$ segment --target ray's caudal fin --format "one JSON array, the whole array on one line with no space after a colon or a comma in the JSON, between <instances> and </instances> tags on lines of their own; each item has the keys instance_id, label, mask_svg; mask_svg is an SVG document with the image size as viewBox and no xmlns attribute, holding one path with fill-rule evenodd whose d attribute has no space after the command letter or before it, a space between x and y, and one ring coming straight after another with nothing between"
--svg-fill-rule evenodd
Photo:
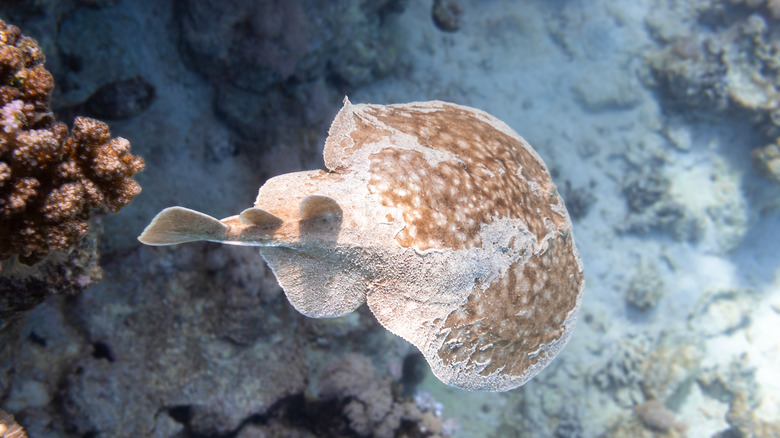
<instances>
[{"instance_id":1,"label":"ray's caudal fin","mask_svg":"<svg viewBox=\"0 0 780 438\"><path fill-rule=\"evenodd\" d=\"M152 221L138 238L139 241L147 245L160 246L199 241L223 241L229 227L215 218L200 212L182 207L176 206L162 210Z\"/></svg>"}]
</instances>

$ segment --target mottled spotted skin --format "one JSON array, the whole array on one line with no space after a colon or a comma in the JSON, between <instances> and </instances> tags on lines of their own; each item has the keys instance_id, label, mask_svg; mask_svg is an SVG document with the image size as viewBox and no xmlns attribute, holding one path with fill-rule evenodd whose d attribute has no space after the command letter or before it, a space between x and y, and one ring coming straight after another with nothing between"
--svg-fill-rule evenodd
<instances>
[{"instance_id":1,"label":"mottled spotted skin","mask_svg":"<svg viewBox=\"0 0 780 438\"><path fill-rule=\"evenodd\" d=\"M503 123L483 112L442 102L427 102L401 105L356 105L351 108L351 142L340 142L341 152L348 156L367 148L372 151L367 157L369 164L368 189L384 206L402 211L404 226L394 237L399 245L424 254L430 252L462 252L483 246L483 228L501 219L515 220L518 239L531 240L497 275L488 279L475 279L470 291L457 308L439 317L419 316L420 323L437 341L423 341L395 322L405 316L413 320L409 312L399 312L398 298L386 298L386 306L396 308L395 312L376 313L379 320L389 328L425 349L435 349L434 371L445 369L443 381L472 389L508 389L526 381L552 360L565 344L576 317L583 281L582 266L571 235L571 223L562 201L542 160L524 140ZM484 382L462 382L463 373L486 377ZM451 377L447 366L457 370Z\"/></svg>"},{"instance_id":2,"label":"mottled spotted skin","mask_svg":"<svg viewBox=\"0 0 780 438\"><path fill-rule=\"evenodd\" d=\"M466 249L481 245L480 227L501 218L520 218L540 242L550 229L556 228L566 220L565 216L552 210L550 203L557 203L555 186L540 160L515 139L486 123L473 112L453 107L447 111L425 112L411 108L403 112L395 111L392 106L368 108L367 113L386 125L417 138L422 146L452 154L452 159L430 164L421 152L392 148L387 148L371 156L371 177L369 189L380 196L384 205L402 208L406 227L395 237L402 246L415 248L419 250L448 248L453 249ZM360 141L367 142L377 140L362 133ZM375 136L389 135L379 130Z\"/></svg>"},{"instance_id":3,"label":"mottled spotted skin","mask_svg":"<svg viewBox=\"0 0 780 438\"><path fill-rule=\"evenodd\" d=\"M577 305L577 295L582 279L572 248L573 243L567 237L550 240L550 245L543 254L531 256L526 264L521 261L514 263L502 278L489 285L484 291L477 287L464 307L451 313L442 324L446 331L444 346L437 354L447 364L465 361L472 370L476 364L488 363L486 367L477 372L485 377L499 370L504 374L520 376L546 357L538 352L545 346L552 344L564 335L566 317Z\"/></svg>"},{"instance_id":4,"label":"mottled spotted skin","mask_svg":"<svg viewBox=\"0 0 780 438\"><path fill-rule=\"evenodd\" d=\"M146 244L165 245L201 240L258 246L294 308L311 317L334 317L347 314L366 302L382 326L418 347L439 379L450 385L470 390L503 391L522 385L544 368L563 348L573 330L581 300L584 271L573 240L569 216L543 162L529 144L502 122L480 110L441 102L423 102L398 105L352 105L347 100L330 128L323 153L327 170L288 173L268 180L260 189L254 207L222 220L177 206L160 212L139 239Z\"/></svg>"}]
</instances>

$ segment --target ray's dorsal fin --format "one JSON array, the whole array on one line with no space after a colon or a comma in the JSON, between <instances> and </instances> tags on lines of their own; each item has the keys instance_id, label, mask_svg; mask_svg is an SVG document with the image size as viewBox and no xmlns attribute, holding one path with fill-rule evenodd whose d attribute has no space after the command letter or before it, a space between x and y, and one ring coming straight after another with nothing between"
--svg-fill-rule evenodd
<instances>
[{"instance_id":1,"label":"ray's dorsal fin","mask_svg":"<svg viewBox=\"0 0 780 438\"><path fill-rule=\"evenodd\" d=\"M252 226L264 226L275 227L279 226L283 223L282 219L266 210L254 207L253 208L249 208L243 211L239 214L239 218L242 224Z\"/></svg>"},{"instance_id":2,"label":"ray's dorsal fin","mask_svg":"<svg viewBox=\"0 0 780 438\"><path fill-rule=\"evenodd\" d=\"M343 212L336 200L328 196L322 195L309 195L302 199L299 206L299 217L304 220L319 218L328 220L333 219L339 219L343 216Z\"/></svg>"},{"instance_id":3,"label":"ray's dorsal fin","mask_svg":"<svg viewBox=\"0 0 780 438\"><path fill-rule=\"evenodd\" d=\"M182 207L176 206L162 210L152 221L137 239L144 244L157 246L170 245L205 240L219 240L224 237L227 226L215 218L200 212Z\"/></svg>"},{"instance_id":4,"label":"ray's dorsal fin","mask_svg":"<svg viewBox=\"0 0 780 438\"><path fill-rule=\"evenodd\" d=\"M238 227L245 226L245 225L239 217L239 215L234 215L218 220L222 223L229 227Z\"/></svg>"}]
</instances>

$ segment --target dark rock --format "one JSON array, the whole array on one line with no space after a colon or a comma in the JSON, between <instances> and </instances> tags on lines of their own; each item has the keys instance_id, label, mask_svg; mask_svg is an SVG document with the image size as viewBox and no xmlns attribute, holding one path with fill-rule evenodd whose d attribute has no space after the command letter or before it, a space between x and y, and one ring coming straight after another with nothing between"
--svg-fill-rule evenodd
<instances>
[{"instance_id":1,"label":"dark rock","mask_svg":"<svg viewBox=\"0 0 780 438\"><path fill-rule=\"evenodd\" d=\"M156 98L155 87L139 75L132 78L112 82L99 87L85 102L83 106L85 115L92 117L116 120L132 118L144 111L153 103Z\"/></svg>"},{"instance_id":2,"label":"dark rock","mask_svg":"<svg viewBox=\"0 0 780 438\"><path fill-rule=\"evenodd\" d=\"M566 207L572 220L576 222L580 220L586 216L597 199L593 192L595 185L593 181L586 187L580 187L574 188L570 181L566 180L561 190L561 194L565 202Z\"/></svg>"},{"instance_id":3,"label":"dark rock","mask_svg":"<svg viewBox=\"0 0 780 438\"><path fill-rule=\"evenodd\" d=\"M659 172L652 172L630 173L624 184L623 193L629 207L632 212L642 212L656 203L668 192L670 184L668 180L662 177Z\"/></svg>"},{"instance_id":4,"label":"dark rock","mask_svg":"<svg viewBox=\"0 0 780 438\"><path fill-rule=\"evenodd\" d=\"M441 30L447 32L457 32L460 28L462 8L459 0L434 0L432 11L432 18L435 25Z\"/></svg>"}]
</instances>

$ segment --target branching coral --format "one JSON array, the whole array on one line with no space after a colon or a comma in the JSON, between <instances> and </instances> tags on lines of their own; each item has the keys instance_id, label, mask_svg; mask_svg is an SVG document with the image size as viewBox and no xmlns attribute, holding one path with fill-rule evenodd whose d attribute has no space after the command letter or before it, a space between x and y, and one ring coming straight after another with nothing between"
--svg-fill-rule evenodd
<instances>
[{"instance_id":1,"label":"branching coral","mask_svg":"<svg viewBox=\"0 0 780 438\"><path fill-rule=\"evenodd\" d=\"M8 413L0 409L0 437L7 438L26 438L27 436L23 429L19 424L15 422L14 417Z\"/></svg>"},{"instance_id":2,"label":"branching coral","mask_svg":"<svg viewBox=\"0 0 780 438\"><path fill-rule=\"evenodd\" d=\"M35 264L52 251L66 251L75 246L86 233L90 212L102 206L115 213L142 190L132 177L145 167L142 159L129 154L130 143L122 138L111 139L107 125L97 120L78 117L69 136L66 124L55 120L49 107L50 96L54 86L53 78L43 65L45 59L36 41L20 34L19 28L0 21L0 260L16 254L22 263Z\"/></svg>"}]
</instances>

